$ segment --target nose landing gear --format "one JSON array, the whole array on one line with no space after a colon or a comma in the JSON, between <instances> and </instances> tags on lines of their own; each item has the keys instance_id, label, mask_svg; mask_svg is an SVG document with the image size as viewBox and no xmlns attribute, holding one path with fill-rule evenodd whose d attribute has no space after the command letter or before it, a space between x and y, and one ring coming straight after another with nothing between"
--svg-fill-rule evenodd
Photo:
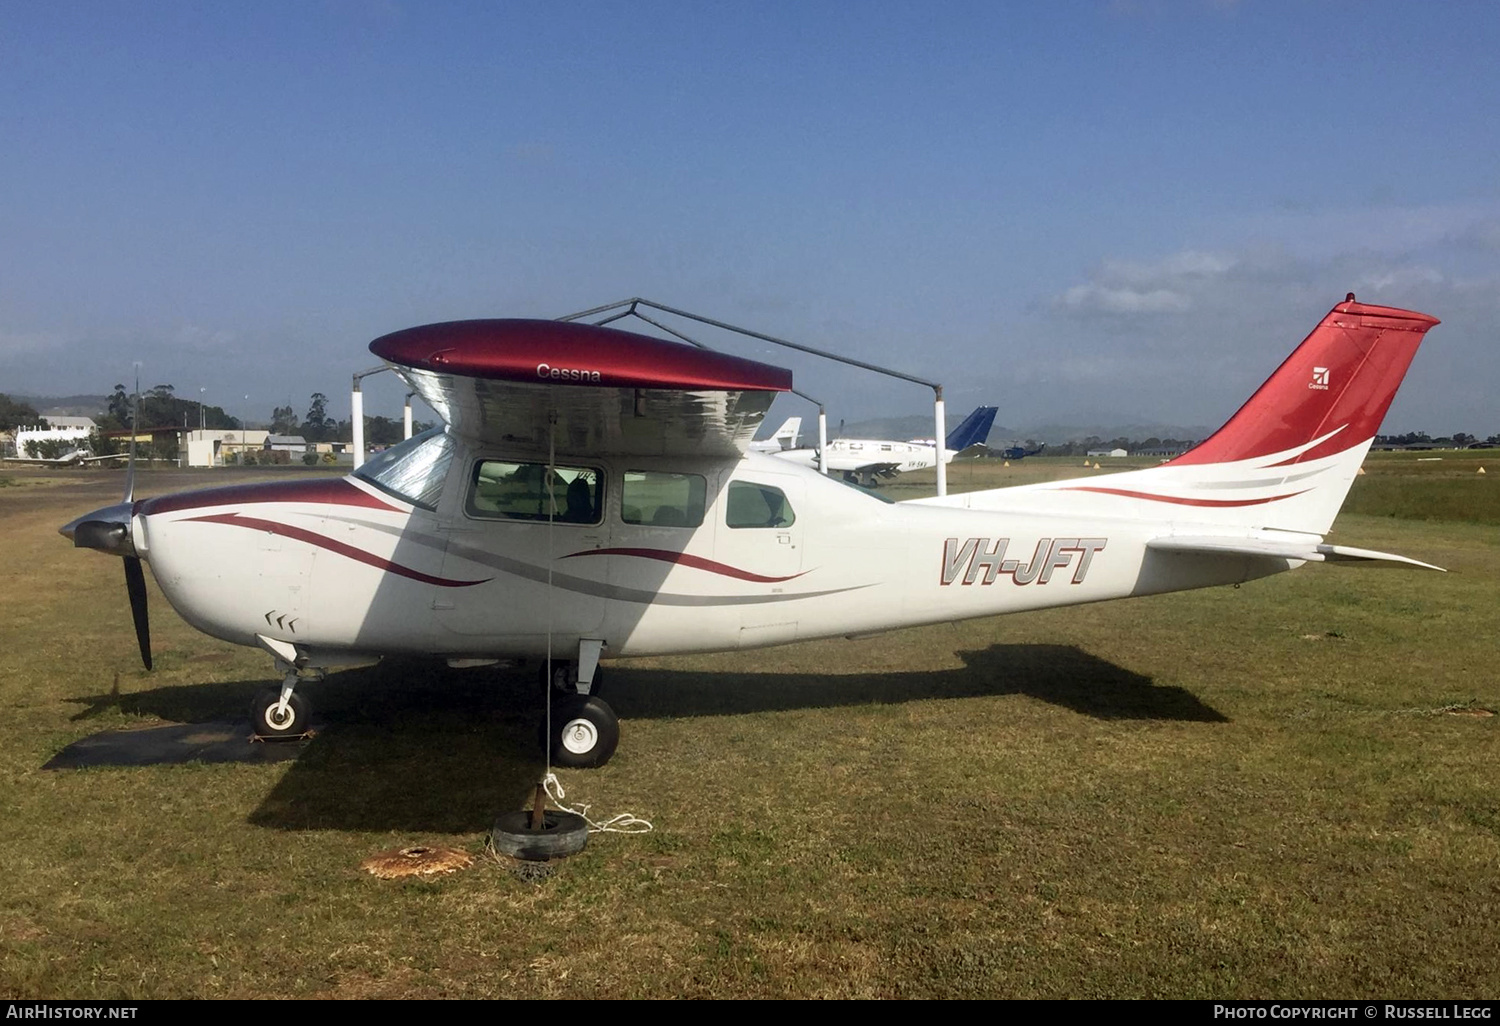
<instances>
[{"instance_id":1,"label":"nose landing gear","mask_svg":"<svg viewBox=\"0 0 1500 1026\"><path fill-rule=\"evenodd\" d=\"M265 689L257 695L249 710L253 734L260 738L281 739L300 737L308 734L312 707L305 698L295 693L295 688L302 679L316 679L322 674L303 676L294 668L286 668L282 687Z\"/></svg>"}]
</instances>

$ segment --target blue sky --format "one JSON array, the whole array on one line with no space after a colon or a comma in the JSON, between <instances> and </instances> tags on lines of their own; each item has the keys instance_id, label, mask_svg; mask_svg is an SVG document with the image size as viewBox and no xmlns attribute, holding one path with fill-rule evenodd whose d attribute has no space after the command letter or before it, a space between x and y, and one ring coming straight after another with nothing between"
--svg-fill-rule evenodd
<instances>
[{"instance_id":1,"label":"blue sky","mask_svg":"<svg viewBox=\"0 0 1500 1026\"><path fill-rule=\"evenodd\" d=\"M1440 316L1385 424L1388 430L1500 432L1495 328L1500 316L1500 5L1365 2L817 3L38 3L0 2L0 392L106 392L140 360L143 378L257 418L321 390L346 414L349 374L372 365L368 340L411 324L478 316L554 316L636 294L944 382L956 415L983 401L1001 406L1000 423L1221 423L1344 292ZM705 334L703 340L793 367L800 386L826 400L833 418L921 412L925 392ZM370 412L397 413L400 388L371 379Z\"/></svg>"}]
</instances>

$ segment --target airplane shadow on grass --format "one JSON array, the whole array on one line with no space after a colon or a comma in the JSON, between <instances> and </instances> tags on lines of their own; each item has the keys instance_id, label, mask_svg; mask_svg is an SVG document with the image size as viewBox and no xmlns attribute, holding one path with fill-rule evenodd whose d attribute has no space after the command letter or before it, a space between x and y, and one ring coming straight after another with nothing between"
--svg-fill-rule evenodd
<instances>
[{"instance_id":1,"label":"airplane shadow on grass","mask_svg":"<svg viewBox=\"0 0 1500 1026\"><path fill-rule=\"evenodd\" d=\"M521 807L534 787L539 765L540 690L534 670L452 670L432 660L387 659L377 666L341 672L304 688L321 729L251 816L251 823L272 828L465 833L488 830L498 811ZM630 719L713 716L1022 694L1104 720L1157 720L1217 723L1228 719L1183 688L1153 685L1151 679L1067 645L996 645L961 655L966 665L954 670L856 674L833 676L636 669L627 664L606 666L603 694L625 723L623 745L628 751ZM74 699L88 706L74 719L87 719L108 709L183 722L217 721L239 713L268 681L171 686L138 693Z\"/></svg>"}]
</instances>

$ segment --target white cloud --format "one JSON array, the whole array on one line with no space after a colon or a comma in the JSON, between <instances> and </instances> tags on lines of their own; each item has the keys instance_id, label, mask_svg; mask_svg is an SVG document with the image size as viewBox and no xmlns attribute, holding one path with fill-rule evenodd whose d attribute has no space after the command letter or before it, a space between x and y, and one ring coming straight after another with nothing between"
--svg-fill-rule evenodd
<instances>
[{"instance_id":1,"label":"white cloud","mask_svg":"<svg viewBox=\"0 0 1500 1026\"><path fill-rule=\"evenodd\" d=\"M1443 284L1445 279L1442 273L1433 268L1421 266L1393 266L1363 273L1355 280L1355 291L1370 294L1394 291L1410 291L1422 286L1434 286Z\"/></svg>"},{"instance_id":2,"label":"white cloud","mask_svg":"<svg viewBox=\"0 0 1500 1026\"><path fill-rule=\"evenodd\" d=\"M1205 278L1224 274L1236 266L1239 260L1226 254L1192 250L1186 250L1153 262L1146 262L1105 259L1099 277L1105 281L1141 285L1147 285L1187 278Z\"/></svg>"},{"instance_id":3,"label":"white cloud","mask_svg":"<svg viewBox=\"0 0 1500 1026\"><path fill-rule=\"evenodd\" d=\"M1188 310L1190 304L1186 296L1168 289L1155 289L1144 291L1127 288L1111 288L1095 285L1079 285L1069 289L1059 298L1062 306L1078 310L1097 310L1114 313L1158 313L1177 312Z\"/></svg>"},{"instance_id":4,"label":"white cloud","mask_svg":"<svg viewBox=\"0 0 1500 1026\"><path fill-rule=\"evenodd\" d=\"M1115 314L1146 315L1180 313L1194 307L1194 296L1215 279L1221 278L1236 268L1241 262L1231 255L1197 250L1185 250L1154 261L1142 261L1111 258L1104 260L1090 282L1070 287L1052 300L1052 306L1071 312L1084 314L1101 312Z\"/></svg>"}]
</instances>

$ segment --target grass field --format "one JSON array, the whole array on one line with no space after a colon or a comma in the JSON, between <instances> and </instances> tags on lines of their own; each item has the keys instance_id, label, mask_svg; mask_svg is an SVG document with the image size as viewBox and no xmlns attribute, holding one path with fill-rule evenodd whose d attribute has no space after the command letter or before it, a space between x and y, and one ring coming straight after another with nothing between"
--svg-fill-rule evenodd
<instances>
[{"instance_id":1,"label":"grass field","mask_svg":"<svg viewBox=\"0 0 1500 1026\"><path fill-rule=\"evenodd\" d=\"M156 671L140 669L118 560L70 548L56 526L118 497L117 471L10 472L1 493L0 818L0 997L1495 997L1500 991L1500 725L1500 563L1500 454L1374 455L1332 537L1450 567L1450 574L1317 567L1229 588L736 654L613 662L606 695L624 722L621 750L604 770L564 772L563 785L598 818L629 811L656 824L648 835L594 834L585 852L531 876L492 858L431 882L381 882L357 868L371 853L421 842L482 851L494 815L519 806L536 777L531 674L395 663L339 673L307 690L328 726L296 763L43 771L40 767L70 742L103 729L237 716L271 672L265 656L211 640L181 623L151 584ZM1092 472L1072 460L954 465L954 491ZM144 474L140 494L183 487L180 475ZM930 475L887 489L898 498L930 488Z\"/></svg>"}]
</instances>

